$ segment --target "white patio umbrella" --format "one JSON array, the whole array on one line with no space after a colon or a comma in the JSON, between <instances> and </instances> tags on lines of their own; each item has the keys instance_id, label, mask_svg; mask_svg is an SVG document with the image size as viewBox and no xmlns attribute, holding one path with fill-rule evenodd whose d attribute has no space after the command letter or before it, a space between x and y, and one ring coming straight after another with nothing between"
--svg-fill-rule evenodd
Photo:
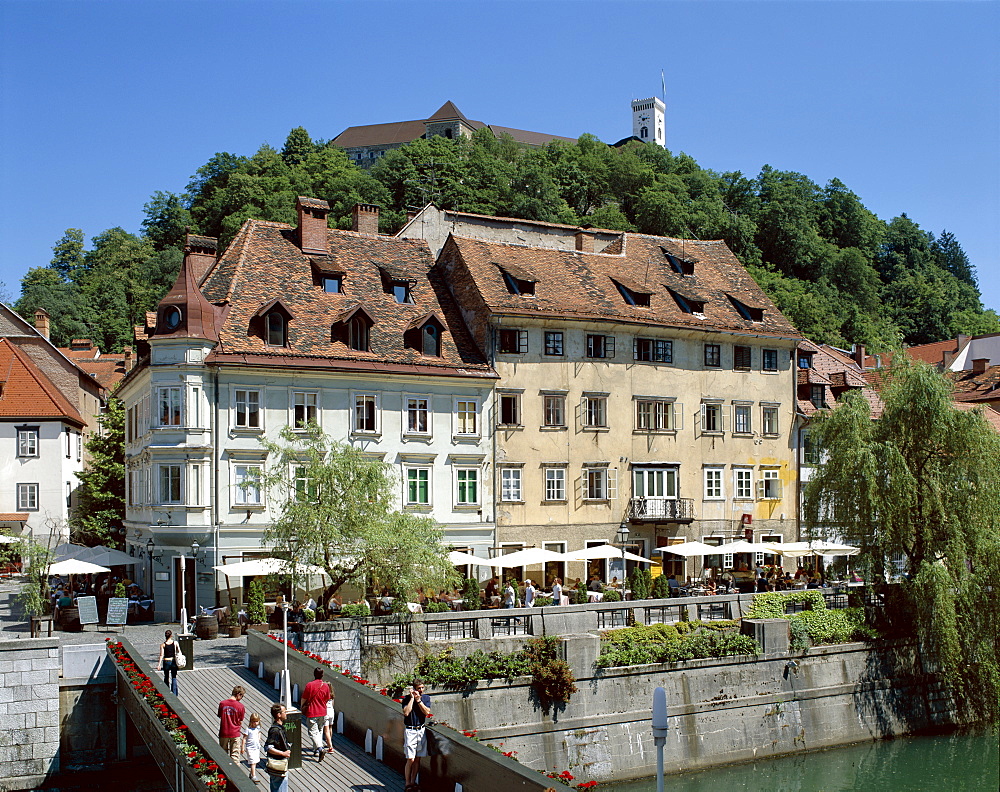
<instances>
[{"instance_id":1,"label":"white patio umbrella","mask_svg":"<svg viewBox=\"0 0 1000 792\"><path fill-rule=\"evenodd\" d=\"M136 558L116 549L100 546L89 548L85 547L82 551L77 552L71 557L92 563L109 566L120 565L129 565L138 563Z\"/></svg>"},{"instance_id":2,"label":"white patio umbrella","mask_svg":"<svg viewBox=\"0 0 1000 792\"><path fill-rule=\"evenodd\" d=\"M752 543L741 540L728 543L714 548L714 553L718 554L741 553L775 553L771 545L760 543Z\"/></svg>"},{"instance_id":3,"label":"white patio umbrella","mask_svg":"<svg viewBox=\"0 0 1000 792\"><path fill-rule=\"evenodd\" d=\"M673 545L662 546L657 548L652 552L663 554L663 553L670 553L686 557L711 555L720 553L720 548L697 541L689 541Z\"/></svg>"},{"instance_id":4,"label":"white patio umbrella","mask_svg":"<svg viewBox=\"0 0 1000 792\"><path fill-rule=\"evenodd\" d=\"M549 561L556 561L560 562L566 560L562 554L540 548L528 548L490 559L490 567L509 568L539 565Z\"/></svg>"},{"instance_id":5,"label":"white patio umbrella","mask_svg":"<svg viewBox=\"0 0 1000 792\"><path fill-rule=\"evenodd\" d=\"M594 560L605 559L618 559L622 557L622 549L608 544L604 544L567 553L562 556L563 560L572 561ZM623 554L625 559L643 563L656 563L652 560L627 551Z\"/></svg>"},{"instance_id":6,"label":"white patio umbrella","mask_svg":"<svg viewBox=\"0 0 1000 792\"><path fill-rule=\"evenodd\" d=\"M788 543L768 543L769 552L775 553L790 558L797 558L812 555L813 549L810 542L790 542Z\"/></svg>"},{"instance_id":7,"label":"white patio umbrella","mask_svg":"<svg viewBox=\"0 0 1000 792\"><path fill-rule=\"evenodd\" d=\"M456 566L475 565L475 566L490 567L494 566L492 560L483 558L470 554L459 551L451 551L448 556L450 563Z\"/></svg>"},{"instance_id":8,"label":"white patio umbrella","mask_svg":"<svg viewBox=\"0 0 1000 792\"><path fill-rule=\"evenodd\" d=\"M49 566L48 575L56 575L94 574L111 571L108 568L82 560L70 558L65 560L53 563Z\"/></svg>"},{"instance_id":9,"label":"white patio umbrella","mask_svg":"<svg viewBox=\"0 0 1000 792\"><path fill-rule=\"evenodd\" d=\"M290 562L282 559L272 558L261 558L214 566L213 569L221 572L228 577L235 576L259 576L271 574L288 574L290 570ZM295 562L294 567L295 576L327 575L323 568L313 565Z\"/></svg>"},{"instance_id":10,"label":"white patio umbrella","mask_svg":"<svg viewBox=\"0 0 1000 792\"><path fill-rule=\"evenodd\" d=\"M860 548L852 546L833 543L818 542L814 542L813 552L817 555L853 556L860 552Z\"/></svg>"}]
</instances>

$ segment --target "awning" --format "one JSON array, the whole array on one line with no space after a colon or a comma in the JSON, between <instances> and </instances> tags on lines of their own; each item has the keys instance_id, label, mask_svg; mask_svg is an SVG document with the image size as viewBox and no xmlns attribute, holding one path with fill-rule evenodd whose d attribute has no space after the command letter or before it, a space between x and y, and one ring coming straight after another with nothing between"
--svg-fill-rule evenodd
<instances>
[{"instance_id":1,"label":"awning","mask_svg":"<svg viewBox=\"0 0 1000 792\"><path fill-rule=\"evenodd\" d=\"M607 544L588 548L563 554L563 558L568 561L598 560L601 559L619 559L623 556L621 548ZM630 552L624 552L624 558L628 560L644 563L656 563L651 560Z\"/></svg>"}]
</instances>

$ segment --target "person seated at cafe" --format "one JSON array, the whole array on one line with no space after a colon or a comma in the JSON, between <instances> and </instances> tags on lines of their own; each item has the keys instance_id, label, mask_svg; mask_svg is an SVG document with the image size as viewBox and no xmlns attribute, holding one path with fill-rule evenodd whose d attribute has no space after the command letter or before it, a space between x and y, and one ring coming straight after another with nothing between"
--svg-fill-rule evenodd
<instances>
[{"instance_id":1,"label":"person seated at cafe","mask_svg":"<svg viewBox=\"0 0 1000 792\"><path fill-rule=\"evenodd\" d=\"M383 589L382 594L377 603L377 615L386 615L392 612L393 600L387 589Z\"/></svg>"},{"instance_id":2,"label":"person seated at cafe","mask_svg":"<svg viewBox=\"0 0 1000 792\"><path fill-rule=\"evenodd\" d=\"M587 589L592 592L599 592L603 591L603 585L601 581L597 575L592 575L590 580L587 586Z\"/></svg>"},{"instance_id":3,"label":"person seated at cafe","mask_svg":"<svg viewBox=\"0 0 1000 792\"><path fill-rule=\"evenodd\" d=\"M717 586L716 582L714 578L708 577L704 582L708 595L715 595L717 592Z\"/></svg>"},{"instance_id":4,"label":"person seated at cafe","mask_svg":"<svg viewBox=\"0 0 1000 792\"><path fill-rule=\"evenodd\" d=\"M60 590L55 602L54 613L54 618L55 622L59 622L61 612L66 609L73 607L74 603L73 597L70 594L69 590Z\"/></svg>"},{"instance_id":5,"label":"person seated at cafe","mask_svg":"<svg viewBox=\"0 0 1000 792\"><path fill-rule=\"evenodd\" d=\"M613 576L613 577L609 585L612 589L617 589L621 587L621 583L617 576Z\"/></svg>"},{"instance_id":6,"label":"person seated at cafe","mask_svg":"<svg viewBox=\"0 0 1000 792\"><path fill-rule=\"evenodd\" d=\"M342 605L341 597L333 595L328 599L327 610L328 613L340 613Z\"/></svg>"},{"instance_id":7,"label":"person seated at cafe","mask_svg":"<svg viewBox=\"0 0 1000 792\"><path fill-rule=\"evenodd\" d=\"M795 574L794 579L798 580L809 577L807 571L803 567L799 566Z\"/></svg>"},{"instance_id":8,"label":"person seated at cafe","mask_svg":"<svg viewBox=\"0 0 1000 792\"><path fill-rule=\"evenodd\" d=\"M681 593L681 587L679 583L676 579L675 575L670 574L667 581L670 597L679 597Z\"/></svg>"},{"instance_id":9,"label":"person seated at cafe","mask_svg":"<svg viewBox=\"0 0 1000 792\"><path fill-rule=\"evenodd\" d=\"M486 584L484 593L485 595L485 603L487 607L491 607L493 602L493 598L499 596L499 579L497 576L493 576Z\"/></svg>"}]
</instances>

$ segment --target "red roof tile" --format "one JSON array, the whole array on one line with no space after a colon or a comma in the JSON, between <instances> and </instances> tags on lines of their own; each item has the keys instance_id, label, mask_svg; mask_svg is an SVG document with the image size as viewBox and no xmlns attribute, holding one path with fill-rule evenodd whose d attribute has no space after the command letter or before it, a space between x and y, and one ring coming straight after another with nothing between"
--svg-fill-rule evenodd
<instances>
[{"instance_id":1,"label":"red roof tile","mask_svg":"<svg viewBox=\"0 0 1000 792\"><path fill-rule=\"evenodd\" d=\"M81 427L86 425L76 408L63 396L58 389L35 364L32 360L6 338L0 338L0 382L2 389L0 396L0 418L8 418L28 420L62 420Z\"/></svg>"}]
</instances>

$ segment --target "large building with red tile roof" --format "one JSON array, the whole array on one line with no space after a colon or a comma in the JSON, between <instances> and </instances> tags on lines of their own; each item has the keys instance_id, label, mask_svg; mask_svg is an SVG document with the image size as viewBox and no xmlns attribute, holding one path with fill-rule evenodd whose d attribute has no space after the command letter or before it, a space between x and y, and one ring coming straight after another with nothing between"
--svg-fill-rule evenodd
<instances>
[{"instance_id":1,"label":"large building with red tile roof","mask_svg":"<svg viewBox=\"0 0 1000 792\"><path fill-rule=\"evenodd\" d=\"M326 202L300 197L297 226L250 220L199 278L191 243L175 284L137 333L138 366L123 379L119 392L125 405L129 535L140 554L151 537L175 580L181 555L189 552L193 540L206 550L212 565L262 553L261 536L277 511L257 482L268 457L259 440L315 420L326 433L392 465L398 473L397 508L436 519L448 544L487 555L494 542L489 397L497 376L469 332L425 241L379 236L375 207L358 206L353 231L328 229ZM182 602L171 583L153 582L158 612L176 617ZM197 581L198 602L212 601L226 580Z\"/></svg>"}]
</instances>

